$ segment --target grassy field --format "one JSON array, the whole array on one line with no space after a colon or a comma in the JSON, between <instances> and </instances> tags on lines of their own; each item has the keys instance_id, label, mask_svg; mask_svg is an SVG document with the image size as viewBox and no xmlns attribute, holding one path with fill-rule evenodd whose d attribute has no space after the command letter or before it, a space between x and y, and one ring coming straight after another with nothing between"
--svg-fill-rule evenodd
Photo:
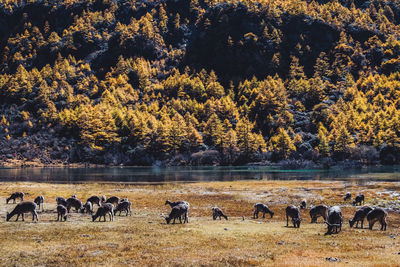
<instances>
[{"instance_id":1,"label":"grassy field","mask_svg":"<svg viewBox=\"0 0 400 267\"><path fill-rule=\"evenodd\" d=\"M129 265L144 266L247 266L251 265L292 266L319 266L323 265L342 266L398 266L400 257L400 214L396 211L400 183L371 182L360 185L351 182L295 181L239 181L235 182L220 182L158 185L96 184L0 183L0 265L5 266L114 266ZM92 222L88 215L72 213L66 222L56 222L55 201L56 196L70 197L73 193L83 201L92 195L100 195L126 197L133 203L133 216L117 216L113 222ZM342 233L325 236L326 226L322 223L310 224L309 209L303 211L301 229L287 228L284 210L288 204L298 204L303 197L313 204L342 205L345 222ZM362 193L366 196L366 204L390 207L387 232L378 231L378 224L373 231L349 228L348 222L357 208L343 202L343 196L347 190L355 194ZM32 223L30 215L25 216L25 222L5 222L5 213L13 209L14 204L5 205L5 198L13 191L26 192L25 200L31 200L39 194L45 195L45 211L39 213L39 223ZM169 207L164 205L165 199L190 201L191 205L189 224L166 225L163 215L169 214ZM275 213L274 219L251 219L254 202L266 202ZM229 220L213 221L210 208L217 205L227 213ZM338 258L340 261L329 261L329 257Z\"/></svg>"}]
</instances>

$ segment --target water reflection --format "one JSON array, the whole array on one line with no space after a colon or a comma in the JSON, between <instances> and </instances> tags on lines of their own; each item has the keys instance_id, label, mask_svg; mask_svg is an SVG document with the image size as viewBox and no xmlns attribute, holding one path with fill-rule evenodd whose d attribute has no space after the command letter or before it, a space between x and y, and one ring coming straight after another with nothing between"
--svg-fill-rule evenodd
<instances>
[{"instance_id":1,"label":"water reflection","mask_svg":"<svg viewBox=\"0 0 400 267\"><path fill-rule=\"evenodd\" d=\"M51 182L73 182L96 181L123 182L133 182L137 183L146 182L173 182L196 181L212 181L255 180L344 180L361 182L378 180L383 181L400 181L400 170L399 166L384 167L374 167L362 169L346 170L336 169L328 170L281 170L268 167L253 167L244 166L240 167L171 167L167 168L145 167L115 167L93 168L0 168L0 181L28 181Z\"/></svg>"}]
</instances>

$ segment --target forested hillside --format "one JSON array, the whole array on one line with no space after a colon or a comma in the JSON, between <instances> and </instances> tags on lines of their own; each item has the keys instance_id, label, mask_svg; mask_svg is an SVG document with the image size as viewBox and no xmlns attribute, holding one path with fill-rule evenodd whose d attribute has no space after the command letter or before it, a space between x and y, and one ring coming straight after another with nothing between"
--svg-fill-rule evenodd
<instances>
[{"instance_id":1,"label":"forested hillside","mask_svg":"<svg viewBox=\"0 0 400 267\"><path fill-rule=\"evenodd\" d=\"M282 162L292 167L316 164L326 166L345 161L360 164L397 164L400 159L400 1L373 0L369 1L354 0L338 1L262 0L258 1L184 0L150 1L132 0L0 0L0 162L87 163L137 165L167 164L172 165L234 164Z\"/></svg>"}]
</instances>

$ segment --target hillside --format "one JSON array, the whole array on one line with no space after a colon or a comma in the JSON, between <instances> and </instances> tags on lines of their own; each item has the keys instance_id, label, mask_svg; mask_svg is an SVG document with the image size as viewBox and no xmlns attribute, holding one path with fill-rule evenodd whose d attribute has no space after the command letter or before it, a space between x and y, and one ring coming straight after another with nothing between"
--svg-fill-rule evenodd
<instances>
[{"instance_id":1,"label":"hillside","mask_svg":"<svg viewBox=\"0 0 400 267\"><path fill-rule=\"evenodd\" d=\"M2 163L42 164L61 163L90 163L120 165L227 165L254 162L268 164L276 162L291 167L314 166L328 166L345 161L352 166L362 164L396 164L400 162L400 2L396 0L342 1L263 0L259 1L181 0L153 1L118 0L114 1L103 0L0 0L0 159Z\"/></svg>"}]
</instances>

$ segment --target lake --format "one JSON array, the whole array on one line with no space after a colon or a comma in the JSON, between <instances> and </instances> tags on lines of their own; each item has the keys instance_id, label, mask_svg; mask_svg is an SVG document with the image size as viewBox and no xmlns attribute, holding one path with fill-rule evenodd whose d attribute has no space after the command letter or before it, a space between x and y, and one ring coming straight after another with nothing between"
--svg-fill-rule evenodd
<instances>
[{"instance_id":1,"label":"lake","mask_svg":"<svg viewBox=\"0 0 400 267\"><path fill-rule=\"evenodd\" d=\"M79 182L114 182L147 183L182 182L211 181L255 180L344 180L360 182L371 181L400 181L400 166L391 166L371 167L360 169L348 169L344 170L340 169L320 170L283 170L269 167L249 166L240 166L238 167L168 167L164 168L154 167L106 167L84 168L36 168L0 168L0 181L21 181L54 182L68 183Z\"/></svg>"}]
</instances>

